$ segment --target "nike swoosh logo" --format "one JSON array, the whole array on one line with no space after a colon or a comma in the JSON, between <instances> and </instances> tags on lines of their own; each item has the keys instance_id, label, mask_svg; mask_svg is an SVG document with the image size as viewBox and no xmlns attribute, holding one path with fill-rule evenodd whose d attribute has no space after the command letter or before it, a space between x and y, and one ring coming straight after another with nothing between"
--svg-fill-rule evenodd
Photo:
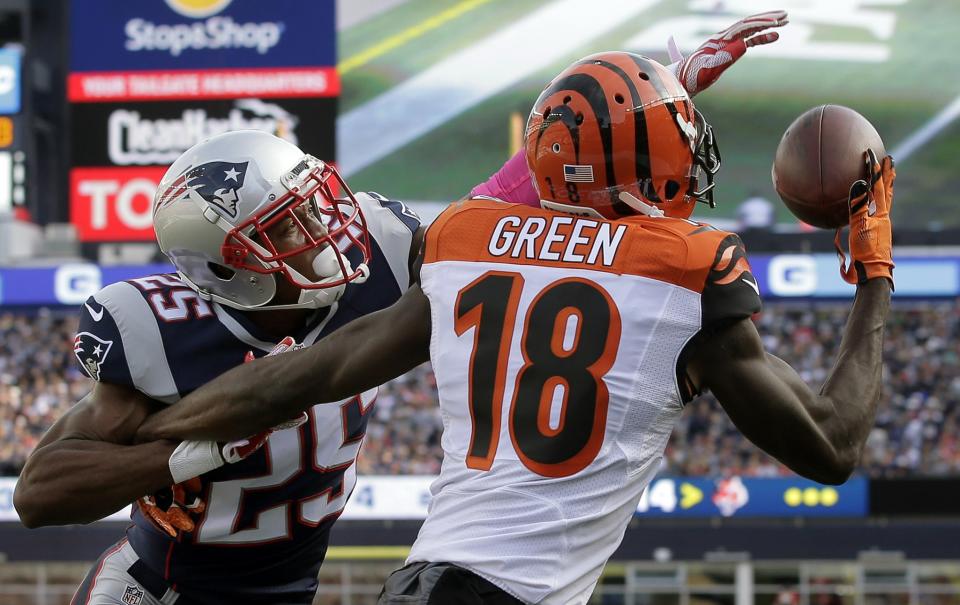
<instances>
[{"instance_id":1,"label":"nike swoosh logo","mask_svg":"<svg viewBox=\"0 0 960 605\"><path fill-rule=\"evenodd\" d=\"M741 281L745 283L753 289L757 294L759 297L759 289L757 284L752 281L751 281L746 278L741 278Z\"/></svg>"},{"instance_id":2,"label":"nike swoosh logo","mask_svg":"<svg viewBox=\"0 0 960 605\"><path fill-rule=\"evenodd\" d=\"M99 322L103 317L104 311L102 307L99 311L95 311L87 302L84 305L95 322Z\"/></svg>"}]
</instances>

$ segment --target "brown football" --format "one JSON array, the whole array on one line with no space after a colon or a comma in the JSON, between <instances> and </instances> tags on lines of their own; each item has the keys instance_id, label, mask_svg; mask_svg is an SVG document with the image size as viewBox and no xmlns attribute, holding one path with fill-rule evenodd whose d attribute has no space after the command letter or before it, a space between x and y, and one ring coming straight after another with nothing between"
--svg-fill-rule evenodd
<instances>
[{"instance_id":1,"label":"brown football","mask_svg":"<svg viewBox=\"0 0 960 605\"><path fill-rule=\"evenodd\" d=\"M876 130L866 118L848 107L827 104L811 109L799 116L786 130L778 146L772 169L773 184L781 199L798 219L813 226L832 229L848 224L848 196L850 187L856 180L866 178L867 172L863 154L869 147L881 160L886 154L882 140Z\"/></svg>"}]
</instances>

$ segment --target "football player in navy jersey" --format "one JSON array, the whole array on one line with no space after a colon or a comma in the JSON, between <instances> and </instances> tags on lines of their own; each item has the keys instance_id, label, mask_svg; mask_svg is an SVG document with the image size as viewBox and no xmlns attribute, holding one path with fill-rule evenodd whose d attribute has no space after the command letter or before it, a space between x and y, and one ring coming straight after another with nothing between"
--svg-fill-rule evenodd
<instances>
[{"instance_id":1,"label":"football player in navy jersey","mask_svg":"<svg viewBox=\"0 0 960 605\"><path fill-rule=\"evenodd\" d=\"M167 171L155 199L154 222L160 247L177 267L177 274L153 275L108 286L85 302L74 350L82 370L97 382L93 390L50 429L29 459L18 482L13 502L27 527L92 522L138 500L127 535L100 557L75 595L72 603L311 603L317 586L316 573L324 558L330 526L340 514L355 483L355 463L376 389L331 405L311 407L303 424L224 445L213 441L162 441L134 444L136 430L150 414L178 400L225 371L248 360L251 349L265 356L314 342L352 320L393 305L408 287L424 234L418 217L402 204L372 193L353 195L334 169L275 137L250 131L219 135L186 151ZM717 34L685 59L671 47L672 69L691 96L708 88L752 46L772 43L778 34L764 31L787 23L783 10L748 17ZM521 150L493 177L470 193L533 206L540 205ZM142 494L162 493L173 484L172 501L160 503Z\"/></svg>"},{"instance_id":2,"label":"football player in navy jersey","mask_svg":"<svg viewBox=\"0 0 960 605\"><path fill-rule=\"evenodd\" d=\"M393 304L412 282L409 263L419 249L423 231L417 216L402 204L371 193L352 193L334 169L275 136L251 130L218 135L186 151L166 172L155 199L154 220L159 245L178 269L176 274L153 275L110 285L85 301L74 349L81 369L96 382L92 391L51 428L30 458L18 482L14 504L28 527L93 522L140 498L179 483L167 513L149 498L138 502L125 537L101 556L75 595L73 603L311 603L317 586L317 571L325 555L329 529L342 510L356 482L355 464L376 390L310 410L301 426L226 445L201 441L134 443L135 428L151 413L174 402L226 370L244 362L251 350L263 355L297 343L308 345L347 322Z\"/></svg>"}]
</instances>

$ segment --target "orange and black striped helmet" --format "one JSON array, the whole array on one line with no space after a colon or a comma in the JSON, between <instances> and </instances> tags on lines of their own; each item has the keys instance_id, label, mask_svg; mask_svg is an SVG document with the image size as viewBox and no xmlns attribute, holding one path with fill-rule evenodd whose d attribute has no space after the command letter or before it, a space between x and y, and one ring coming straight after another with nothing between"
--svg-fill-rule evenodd
<instances>
[{"instance_id":1,"label":"orange and black striped helmet","mask_svg":"<svg viewBox=\"0 0 960 605\"><path fill-rule=\"evenodd\" d=\"M675 76L657 61L628 52L606 52L585 57L559 74L540 95L528 119L525 140L527 161L545 208L614 219L642 212L658 214L655 207L669 217L689 218L698 199L712 205L713 176L719 168L720 158L711 127L706 123Z\"/></svg>"}]
</instances>

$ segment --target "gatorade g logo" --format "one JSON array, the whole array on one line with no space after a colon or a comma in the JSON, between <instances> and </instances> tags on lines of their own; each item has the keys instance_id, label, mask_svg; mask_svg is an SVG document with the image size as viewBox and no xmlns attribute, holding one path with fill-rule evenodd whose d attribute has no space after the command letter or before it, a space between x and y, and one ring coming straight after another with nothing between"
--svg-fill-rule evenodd
<instances>
[{"instance_id":1,"label":"gatorade g logo","mask_svg":"<svg viewBox=\"0 0 960 605\"><path fill-rule=\"evenodd\" d=\"M219 13L230 4L232 0L165 0L167 5L173 10L179 14L191 18L204 18Z\"/></svg>"}]
</instances>

